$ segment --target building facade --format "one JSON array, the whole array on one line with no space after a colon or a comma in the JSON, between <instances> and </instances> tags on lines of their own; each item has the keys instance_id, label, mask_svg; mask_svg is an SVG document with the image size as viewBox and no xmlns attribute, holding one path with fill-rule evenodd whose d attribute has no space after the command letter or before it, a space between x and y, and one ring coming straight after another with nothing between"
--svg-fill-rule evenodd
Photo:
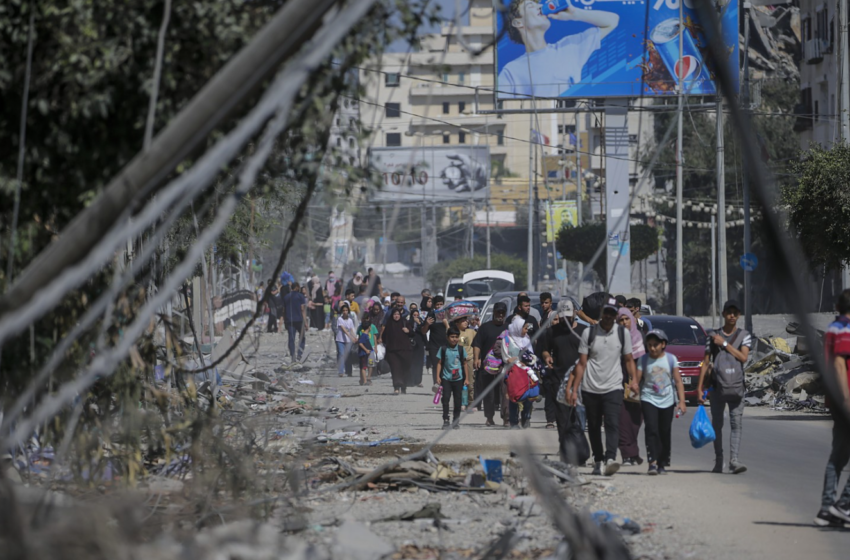
<instances>
[{"instance_id":1,"label":"building facade","mask_svg":"<svg viewBox=\"0 0 850 560\"><path fill-rule=\"evenodd\" d=\"M803 56L800 67L800 86L801 90L800 103L794 108L797 115L795 129L799 134L801 148L808 149L813 143L829 147L840 138L840 102L839 95L840 83L839 28L838 3L819 0L800 0L800 28Z\"/></svg>"}]
</instances>

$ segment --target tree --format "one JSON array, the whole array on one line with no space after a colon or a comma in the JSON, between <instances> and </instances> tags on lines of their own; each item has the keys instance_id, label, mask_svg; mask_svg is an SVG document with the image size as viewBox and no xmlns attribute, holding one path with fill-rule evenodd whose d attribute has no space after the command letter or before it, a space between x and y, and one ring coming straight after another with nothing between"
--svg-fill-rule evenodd
<instances>
[{"instance_id":1,"label":"tree","mask_svg":"<svg viewBox=\"0 0 850 560\"><path fill-rule=\"evenodd\" d=\"M847 186L850 182L850 145L843 142L834 145L828 150L818 145L803 153L801 159L791 162L791 171L796 177L796 182L785 186L782 191L781 201L787 208L789 224L798 237L811 265L815 267L824 267L828 271L837 269L850 262L850 191Z\"/></svg>"},{"instance_id":2,"label":"tree","mask_svg":"<svg viewBox=\"0 0 850 560\"><path fill-rule=\"evenodd\" d=\"M568 224L563 225L556 238L556 247L566 260L589 264L599 247L605 240L607 231L605 221L587 223L577 227L573 227ZM638 262L647 258L658 250L659 244L659 230L644 224L630 225L630 253L632 262ZM594 265L594 269L602 280L607 283L607 263L604 252Z\"/></svg>"},{"instance_id":3,"label":"tree","mask_svg":"<svg viewBox=\"0 0 850 560\"><path fill-rule=\"evenodd\" d=\"M469 272L486 269L486 256L477 256L473 258L459 258L431 268L427 275L428 284L435 289L443 289L450 278L460 277ZM515 280L515 288L520 291L526 288L525 280L527 263L522 259L503 254L491 254L491 269L513 273Z\"/></svg>"}]
</instances>

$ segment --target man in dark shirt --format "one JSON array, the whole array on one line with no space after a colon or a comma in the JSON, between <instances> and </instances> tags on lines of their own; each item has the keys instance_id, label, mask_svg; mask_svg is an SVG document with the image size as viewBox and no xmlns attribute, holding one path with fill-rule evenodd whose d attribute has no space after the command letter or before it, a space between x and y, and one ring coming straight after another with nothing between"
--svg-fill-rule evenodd
<instances>
[{"instance_id":1,"label":"man in dark shirt","mask_svg":"<svg viewBox=\"0 0 850 560\"><path fill-rule=\"evenodd\" d=\"M367 277L362 281L368 285L368 291L369 297L381 296L383 289L380 276L376 274L373 268L369 268Z\"/></svg>"},{"instance_id":2,"label":"man in dark shirt","mask_svg":"<svg viewBox=\"0 0 850 560\"><path fill-rule=\"evenodd\" d=\"M573 302L569 299L564 299L559 302L557 314L553 319L552 325L544 334L542 357L547 365L551 370L544 379L544 383L548 385L547 390L551 394L559 437L559 449L562 461L567 463L566 435L571 423L571 408L556 401L555 396L568 371L575 365L579 358L579 348L582 334L587 327L577 323ZM584 424L582 407L577 405L576 409L583 427ZM550 400L547 396L547 405Z\"/></svg>"},{"instance_id":3,"label":"man in dark shirt","mask_svg":"<svg viewBox=\"0 0 850 560\"><path fill-rule=\"evenodd\" d=\"M476 371L475 383L476 381L475 394L482 395L489 385L495 384L479 406L483 405L487 426L495 426L494 417L495 411L501 400L500 386L495 383L496 376L487 373L483 368L483 362L489 352L494 346L498 338L508 327L505 321L507 313L507 305L503 302L499 302L494 305L492 320L480 326L472 344L473 348L473 364Z\"/></svg>"},{"instance_id":4,"label":"man in dark shirt","mask_svg":"<svg viewBox=\"0 0 850 560\"><path fill-rule=\"evenodd\" d=\"M444 346L448 345L447 333L448 325L448 321L444 319L438 320L436 315L444 305L444 297L439 295L433 298L434 309L428 313L421 331L423 335L430 333L428 344L428 352L429 354L428 365L432 370L432 375L435 386L440 383L436 376L437 352Z\"/></svg>"},{"instance_id":5,"label":"man in dark shirt","mask_svg":"<svg viewBox=\"0 0 850 560\"><path fill-rule=\"evenodd\" d=\"M290 354L293 360L300 360L305 348L304 324L305 312L307 302L305 297L301 292L299 284L295 282L291 292L284 297L284 316L288 331L288 346ZM296 334L300 335L300 342L298 351L296 357Z\"/></svg>"}]
</instances>

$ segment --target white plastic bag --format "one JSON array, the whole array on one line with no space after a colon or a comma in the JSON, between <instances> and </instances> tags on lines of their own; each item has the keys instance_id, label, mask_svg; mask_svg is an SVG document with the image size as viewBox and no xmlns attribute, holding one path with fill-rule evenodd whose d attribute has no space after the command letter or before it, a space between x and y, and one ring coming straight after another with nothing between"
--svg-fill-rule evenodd
<instances>
[{"instance_id":1,"label":"white plastic bag","mask_svg":"<svg viewBox=\"0 0 850 560\"><path fill-rule=\"evenodd\" d=\"M383 361L386 355L386 350L385 346L381 343L376 346L375 352L376 356L376 361L379 362Z\"/></svg>"}]
</instances>

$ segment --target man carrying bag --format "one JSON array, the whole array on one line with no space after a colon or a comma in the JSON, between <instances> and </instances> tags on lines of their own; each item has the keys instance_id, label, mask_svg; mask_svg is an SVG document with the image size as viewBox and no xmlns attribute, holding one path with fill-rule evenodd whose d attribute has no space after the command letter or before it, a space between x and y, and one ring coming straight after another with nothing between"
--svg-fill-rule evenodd
<instances>
[{"instance_id":1,"label":"man carrying bag","mask_svg":"<svg viewBox=\"0 0 850 560\"><path fill-rule=\"evenodd\" d=\"M725 408L729 408L731 434L729 471L733 474L741 474L748 468L739 461L740 444L742 437L744 404L743 399L745 390L743 365L747 360L752 344L751 334L745 330L737 328L737 321L741 314L739 305L733 299L724 304L722 313L724 320L724 326L707 339L705 355L700 373L697 390L699 403L705 403L704 388L707 384L706 377L710 366L712 370L710 408L713 426L716 436L714 441L715 455L715 464L712 473L724 473L724 461L722 437Z\"/></svg>"}]
</instances>

